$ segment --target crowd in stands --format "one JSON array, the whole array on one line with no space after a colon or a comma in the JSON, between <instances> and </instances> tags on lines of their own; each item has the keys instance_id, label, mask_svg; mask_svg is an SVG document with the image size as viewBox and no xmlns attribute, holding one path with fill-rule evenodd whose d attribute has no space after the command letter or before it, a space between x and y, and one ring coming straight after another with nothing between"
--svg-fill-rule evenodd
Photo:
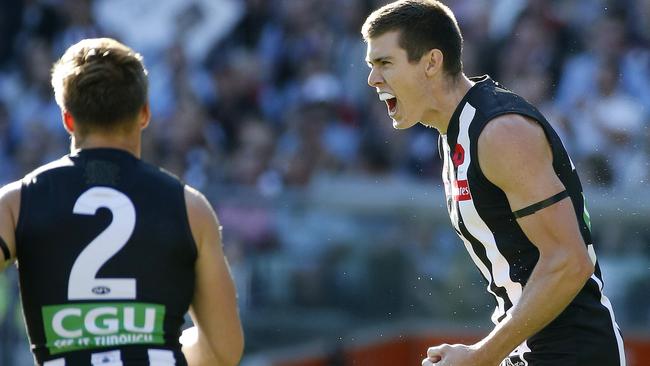
<instances>
[{"instance_id":1,"label":"crowd in stands","mask_svg":"<svg viewBox=\"0 0 650 366\"><path fill-rule=\"evenodd\" d=\"M439 160L436 150L436 132L422 128L404 133L393 131L383 106L366 83L365 46L359 34L360 24L370 11L385 0L244 0L142 1L132 6L123 1L59 0L4 0L0 17L0 182L14 180L41 163L67 152L68 144L49 85L49 71L53 62L68 45L84 37L111 36L123 40L143 54L150 73L150 94L154 117L146 138L145 158L161 165L199 187L224 184L254 186L271 193L290 187L308 185L315 174L324 173L409 175L418 179L439 180ZM487 74L536 104L558 128L586 183L618 189L632 188L647 180L650 65L650 2L646 0L605 1L601 0L551 1L535 0L452 0L446 2L455 11L465 37L464 64L467 75Z\"/></svg>"}]
</instances>

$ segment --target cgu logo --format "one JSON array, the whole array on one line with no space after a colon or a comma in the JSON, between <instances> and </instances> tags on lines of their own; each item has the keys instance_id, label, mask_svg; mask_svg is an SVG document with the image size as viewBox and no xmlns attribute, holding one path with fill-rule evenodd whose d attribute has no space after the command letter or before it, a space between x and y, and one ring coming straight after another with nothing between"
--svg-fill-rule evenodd
<instances>
[{"instance_id":1,"label":"cgu logo","mask_svg":"<svg viewBox=\"0 0 650 366\"><path fill-rule=\"evenodd\" d=\"M52 329L58 336L66 338L77 338L82 337L85 333L89 333L93 335L103 335L114 334L123 329L129 332L138 333L153 333L156 323L156 309L148 307L140 307L138 310L144 309L144 322L140 325L136 325L136 308L127 306L120 309L113 306L104 306L90 309L84 313L81 308L71 307L67 307L56 312L52 318ZM140 313L138 319L143 318Z\"/></svg>"}]
</instances>

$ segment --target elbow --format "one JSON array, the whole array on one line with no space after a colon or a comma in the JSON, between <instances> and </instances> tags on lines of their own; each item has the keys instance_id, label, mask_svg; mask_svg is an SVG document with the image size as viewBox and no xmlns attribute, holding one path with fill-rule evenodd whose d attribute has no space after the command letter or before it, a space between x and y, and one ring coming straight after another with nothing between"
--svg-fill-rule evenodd
<instances>
[{"instance_id":1,"label":"elbow","mask_svg":"<svg viewBox=\"0 0 650 366\"><path fill-rule=\"evenodd\" d=\"M212 348L220 351L215 352L217 357L219 361L219 365L228 366L235 366L239 365L243 355L244 347L244 340L243 333L241 332L230 339L225 348L222 344L220 348Z\"/></svg>"},{"instance_id":2,"label":"elbow","mask_svg":"<svg viewBox=\"0 0 650 366\"><path fill-rule=\"evenodd\" d=\"M222 365L227 366L235 366L239 365L243 354L243 346L240 350L234 351L227 357L223 359Z\"/></svg>"},{"instance_id":3,"label":"elbow","mask_svg":"<svg viewBox=\"0 0 650 366\"><path fill-rule=\"evenodd\" d=\"M243 355L244 347L244 341L243 336L241 336L237 344L234 348L234 349L230 358L226 364L229 365L235 366L239 365Z\"/></svg>"},{"instance_id":4,"label":"elbow","mask_svg":"<svg viewBox=\"0 0 650 366\"><path fill-rule=\"evenodd\" d=\"M229 354L225 355L225 354L220 357L219 356L219 361L218 365L229 366L235 366L239 365L240 362L242 357L243 351L243 347L242 350L238 351L230 351Z\"/></svg>"},{"instance_id":5,"label":"elbow","mask_svg":"<svg viewBox=\"0 0 650 366\"><path fill-rule=\"evenodd\" d=\"M595 264L594 264L587 255L585 258L581 258L576 265L575 268L576 273L575 274L576 278L580 279L582 284L584 285L594 273L595 268Z\"/></svg>"},{"instance_id":6,"label":"elbow","mask_svg":"<svg viewBox=\"0 0 650 366\"><path fill-rule=\"evenodd\" d=\"M588 280L593 275L595 267L594 264L586 253L583 256L582 253L579 255L567 255L568 260L565 260L563 266L565 279L566 278L574 279L575 283L581 287L583 287Z\"/></svg>"},{"instance_id":7,"label":"elbow","mask_svg":"<svg viewBox=\"0 0 650 366\"><path fill-rule=\"evenodd\" d=\"M582 287L594 273L594 264L591 260L586 252L584 253L558 252L537 264L545 263L542 266L549 275L554 274L560 278L568 280L577 286Z\"/></svg>"}]
</instances>

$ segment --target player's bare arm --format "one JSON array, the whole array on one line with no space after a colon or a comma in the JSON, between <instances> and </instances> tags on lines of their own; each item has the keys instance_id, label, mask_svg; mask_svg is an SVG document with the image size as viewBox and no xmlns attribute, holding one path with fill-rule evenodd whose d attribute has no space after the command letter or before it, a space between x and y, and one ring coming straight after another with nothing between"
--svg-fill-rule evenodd
<instances>
[{"instance_id":1,"label":"player's bare arm","mask_svg":"<svg viewBox=\"0 0 650 366\"><path fill-rule=\"evenodd\" d=\"M196 267L195 293L190 309L190 314L195 324L198 335L196 342L190 345L184 345L183 351L190 365L196 365L233 366L238 364L243 352L243 333L237 308L236 293L227 261L222 251L221 228L216 215L206 198L199 192L186 186L185 197L189 220L193 236L197 245L198 255Z\"/></svg>"},{"instance_id":2,"label":"player's bare arm","mask_svg":"<svg viewBox=\"0 0 650 366\"><path fill-rule=\"evenodd\" d=\"M558 202L517 220L524 233L539 250L539 259L523 291L520 301L513 309L510 318L500 324L483 343L487 351L504 357L524 340L536 333L558 316L582 288L594 271L594 264L590 258L585 244L580 233L573 205L568 197ZM487 126L479 140L479 161L486 177L504 191L513 212L530 206L562 192L565 188L552 168L552 155L544 131L536 122L519 115L507 115L493 121Z\"/></svg>"},{"instance_id":3,"label":"player's bare arm","mask_svg":"<svg viewBox=\"0 0 650 366\"><path fill-rule=\"evenodd\" d=\"M0 188L0 271L2 271L12 263L16 259L15 238L15 229L18 218L20 203L20 181L17 181Z\"/></svg>"},{"instance_id":4,"label":"player's bare arm","mask_svg":"<svg viewBox=\"0 0 650 366\"><path fill-rule=\"evenodd\" d=\"M509 316L496 327L485 339L471 347L442 346L439 350L443 360L440 366L456 364L462 359L477 365L497 365L516 347L556 318L577 294L591 275L594 267L581 236L570 199L564 198L558 202L519 219L518 223L526 235L538 248L540 255L539 260L529 279L519 302L512 310ZM478 152L481 168L487 178L505 192L513 212L547 199L565 190L552 167L552 154L543 130L537 123L519 115L505 115L490 122L479 138ZM434 349L433 356L438 354Z\"/></svg>"}]
</instances>

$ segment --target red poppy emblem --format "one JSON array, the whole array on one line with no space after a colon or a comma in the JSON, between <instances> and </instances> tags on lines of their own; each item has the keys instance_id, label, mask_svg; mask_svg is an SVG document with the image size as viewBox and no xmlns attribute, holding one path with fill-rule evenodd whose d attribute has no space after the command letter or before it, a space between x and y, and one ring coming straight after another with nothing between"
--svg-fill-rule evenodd
<instances>
[{"instance_id":1,"label":"red poppy emblem","mask_svg":"<svg viewBox=\"0 0 650 366\"><path fill-rule=\"evenodd\" d=\"M457 144L456 143L454 152L452 156L452 160L455 167L461 166L464 161L464 156L465 152L463 147L459 144Z\"/></svg>"}]
</instances>

